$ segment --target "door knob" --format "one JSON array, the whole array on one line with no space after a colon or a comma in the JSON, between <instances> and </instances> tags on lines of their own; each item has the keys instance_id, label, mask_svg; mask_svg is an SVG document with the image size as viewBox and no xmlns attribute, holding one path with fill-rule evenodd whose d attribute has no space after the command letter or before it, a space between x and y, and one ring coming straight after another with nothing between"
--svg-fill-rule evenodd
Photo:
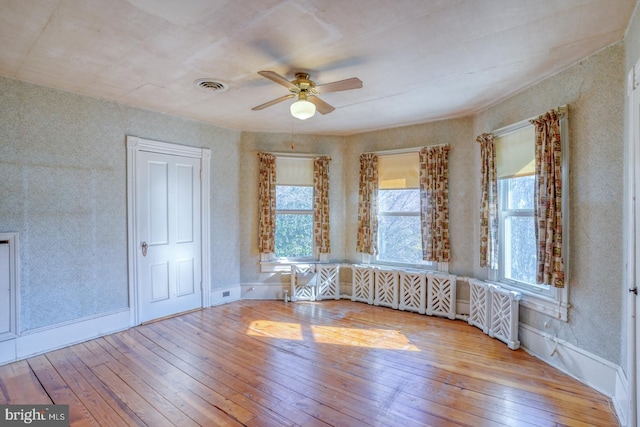
<instances>
[{"instance_id":1,"label":"door knob","mask_svg":"<svg viewBox=\"0 0 640 427\"><path fill-rule=\"evenodd\" d=\"M146 257L148 248L148 245L146 241L144 242L142 242L142 253L143 257Z\"/></svg>"}]
</instances>

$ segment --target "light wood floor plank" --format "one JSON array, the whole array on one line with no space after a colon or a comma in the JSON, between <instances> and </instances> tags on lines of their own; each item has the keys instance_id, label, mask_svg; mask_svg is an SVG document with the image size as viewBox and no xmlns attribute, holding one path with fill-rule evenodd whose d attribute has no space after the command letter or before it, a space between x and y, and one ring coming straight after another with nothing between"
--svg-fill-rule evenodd
<instances>
[{"instance_id":1,"label":"light wood floor plank","mask_svg":"<svg viewBox=\"0 0 640 427\"><path fill-rule=\"evenodd\" d=\"M0 404L20 404L27 402L34 404L51 404L52 402L49 396L44 389L31 369L26 361L21 361L9 364L0 367Z\"/></svg>"},{"instance_id":2,"label":"light wood floor plank","mask_svg":"<svg viewBox=\"0 0 640 427\"><path fill-rule=\"evenodd\" d=\"M100 425L88 409L82 403L78 398L72 389L63 379L44 354L27 360L30 367L51 398L54 404L69 404L69 421L71 426L96 426Z\"/></svg>"},{"instance_id":3,"label":"light wood floor plank","mask_svg":"<svg viewBox=\"0 0 640 427\"><path fill-rule=\"evenodd\" d=\"M71 425L228 426L403 426L515 426L591 426L606 427L618 425L609 399L520 350L514 351L465 323L346 301L296 302L243 300L162 320L15 363L0 367L0 404L70 404Z\"/></svg>"}]
</instances>

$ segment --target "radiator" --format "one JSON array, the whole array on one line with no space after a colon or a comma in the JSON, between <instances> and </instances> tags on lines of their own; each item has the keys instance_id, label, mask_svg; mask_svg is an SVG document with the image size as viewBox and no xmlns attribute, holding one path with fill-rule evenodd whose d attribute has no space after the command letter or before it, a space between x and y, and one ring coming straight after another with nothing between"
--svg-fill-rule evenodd
<instances>
[{"instance_id":1,"label":"radiator","mask_svg":"<svg viewBox=\"0 0 640 427\"><path fill-rule=\"evenodd\" d=\"M291 301L305 300L310 301L316 301L316 293L317 277L314 264L298 264L296 265L291 265Z\"/></svg>"},{"instance_id":2,"label":"radiator","mask_svg":"<svg viewBox=\"0 0 640 427\"><path fill-rule=\"evenodd\" d=\"M317 274L316 279L316 299L319 300L333 299L337 300L340 299L339 264L316 264L316 270Z\"/></svg>"},{"instance_id":3,"label":"radiator","mask_svg":"<svg viewBox=\"0 0 640 427\"><path fill-rule=\"evenodd\" d=\"M508 347L514 350L519 348L520 344L518 337L519 307L519 302L522 295L518 292L507 290L495 285L486 283L475 279L469 279L470 295L470 311L468 323L479 328L491 337L498 339L506 343Z\"/></svg>"},{"instance_id":4,"label":"radiator","mask_svg":"<svg viewBox=\"0 0 640 427\"><path fill-rule=\"evenodd\" d=\"M374 297L373 288L373 282L374 272L374 268L354 265L352 268L352 301L364 302L369 304L373 304Z\"/></svg>"},{"instance_id":5,"label":"radiator","mask_svg":"<svg viewBox=\"0 0 640 427\"><path fill-rule=\"evenodd\" d=\"M426 274L422 272L399 271L399 302L398 309L405 311L413 311L422 314L426 314Z\"/></svg>"},{"instance_id":6,"label":"radiator","mask_svg":"<svg viewBox=\"0 0 640 427\"><path fill-rule=\"evenodd\" d=\"M426 314L432 316L438 316L447 317L453 320L456 315L456 276L452 275L432 273L427 273L427 303Z\"/></svg>"},{"instance_id":7,"label":"radiator","mask_svg":"<svg viewBox=\"0 0 640 427\"><path fill-rule=\"evenodd\" d=\"M489 284L483 282L475 279L469 279L470 301L468 323L479 328L486 334L488 334L489 328L489 317L490 307L489 298L490 300Z\"/></svg>"},{"instance_id":8,"label":"radiator","mask_svg":"<svg viewBox=\"0 0 640 427\"><path fill-rule=\"evenodd\" d=\"M380 269L376 268L374 274L374 305L380 306L384 306L396 309L398 308L398 272L395 270Z\"/></svg>"}]
</instances>

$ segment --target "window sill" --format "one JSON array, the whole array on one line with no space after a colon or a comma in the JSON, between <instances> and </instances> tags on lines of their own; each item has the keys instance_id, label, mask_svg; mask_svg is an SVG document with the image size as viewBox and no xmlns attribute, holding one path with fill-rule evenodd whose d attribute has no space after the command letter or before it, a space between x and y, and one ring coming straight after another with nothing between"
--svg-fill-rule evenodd
<instances>
[{"instance_id":1,"label":"window sill","mask_svg":"<svg viewBox=\"0 0 640 427\"><path fill-rule=\"evenodd\" d=\"M525 289L506 283L495 281L488 281L491 283L502 288L518 292L520 292L521 296L520 304L530 309L563 321L568 321L568 309L570 305L565 302L566 289L551 289L552 296L546 295L530 290Z\"/></svg>"},{"instance_id":2,"label":"window sill","mask_svg":"<svg viewBox=\"0 0 640 427\"><path fill-rule=\"evenodd\" d=\"M260 273L276 273L291 272L291 265L304 264L314 264L319 262L315 260L311 260L309 261L298 261L294 262L290 261L276 261L260 262Z\"/></svg>"}]
</instances>

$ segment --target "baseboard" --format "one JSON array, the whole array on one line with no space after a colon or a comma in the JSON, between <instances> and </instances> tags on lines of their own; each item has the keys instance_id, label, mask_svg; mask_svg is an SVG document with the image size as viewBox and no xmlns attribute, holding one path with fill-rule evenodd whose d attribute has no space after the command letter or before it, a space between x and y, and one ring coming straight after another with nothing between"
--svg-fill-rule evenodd
<instances>
[{"instance_id":1,"label":"baseboard","mask_svg":"<svg viewBox=\"0 0 640 427\"><path fill-rule=\"evenodd\" d=\"M211 291L210 305L213 306L221 305L240 300L242 297L242 292L240 284L235 286L229 287L222 289L218 289Z\"/></svg>"},{"instance_id":2,"label":"baseboard","mask_svg":"<svg viewBox=\"0 0 640 427\"><path fill-rule=\"evenodd\" d=\"M626 385L626 379L619 366L572 344L524 324L519 325L519 336L522 348L527 352L592 388L613 399L616 412L620 421L626 420Z\"/></svg>"},{"instance_id":3,"label":"baseboard","mask_svg":"<svg viewBox=\"0 0 640 427\"><path fill-rule=\"evenodd\" d=\"M290 287L279 284L273 284L255 283L253 284L243 284L240 286L241 290L241 299L253 299L276 300L284 300L284 291L290 291Z\"/></svg>"},{"instance_id":4,"label":"baseboard","mask_svg":"<svg viewBox=\"0 0 640 427\"><path fill-rule=\"evenodd\" d=\"M26 332L15 338L0 343L0 365L16 361L99 337L130 328L130 312L127 308L109 313L40 328Z\"/></svg>"}]
</instances>

